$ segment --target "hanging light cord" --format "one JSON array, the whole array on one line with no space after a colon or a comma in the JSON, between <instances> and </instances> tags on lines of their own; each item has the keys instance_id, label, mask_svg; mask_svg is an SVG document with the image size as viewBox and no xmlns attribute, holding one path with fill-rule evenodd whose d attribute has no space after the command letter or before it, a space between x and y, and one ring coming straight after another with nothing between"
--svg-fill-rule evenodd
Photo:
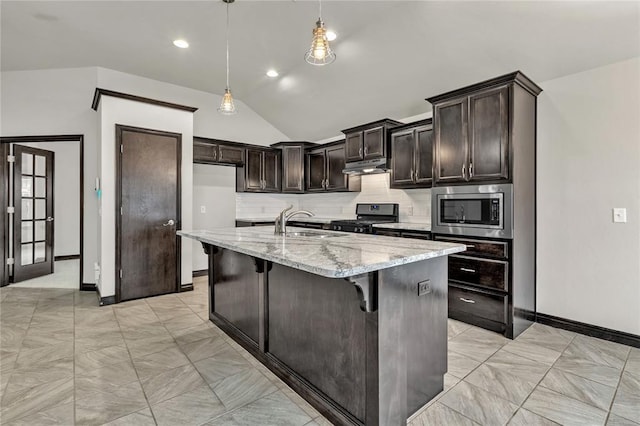
<instances>
[{"instance_id":1,"label":"hanging light cord","mask_svg":"<svg viewBox=\"0 0 640 426\"><path fill-rule=\"evenodd\" d=\"M226 84L228 90L229 88L229 2L226 2Z\"/></svg>"},{"instance_id":2,"label":"hanging light cord","mask_svg":"<svg viewBox=\"0 0 640 426\"><path fill-rule=\"evenodd\" d=\"M319 0L319 20L322 21L322 4L321 0Z\"/></svg>"}]
</instances>

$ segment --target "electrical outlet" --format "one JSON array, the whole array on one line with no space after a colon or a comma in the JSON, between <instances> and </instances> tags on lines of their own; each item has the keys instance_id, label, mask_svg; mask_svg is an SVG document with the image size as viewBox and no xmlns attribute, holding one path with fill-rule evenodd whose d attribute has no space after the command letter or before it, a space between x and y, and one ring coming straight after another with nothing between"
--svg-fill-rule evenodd
<instances>
[{"instance_id":1,"label":"electrical outlet","mask_svg":"<svg viewBox=\"0 0 640 426\"><path fill-rule=\"evenodd\" d=\"M418 283L418 296L423 296L430 293L431 291L430 280L426 280Z\"/></svg>"},{"instance_id":2,"label":"electrical outlet","mask_svg":"<svg viewBox=\"0 0 640 426\"><path fill-rule=\"evenodd\" d=\"M200 213L205 214L206 212L206 206L200 206Z\"/></svg>"},{"instance_id":3,"label":"electrical outlet","mask_svg":"<svg viewBox=\"0 0 640 426\"><path fill-rule=\"evenodd\" d=\"M613 208L613 222L616 223L626 223L627 221L626 208Z\"/></svg>"}]
</instances>

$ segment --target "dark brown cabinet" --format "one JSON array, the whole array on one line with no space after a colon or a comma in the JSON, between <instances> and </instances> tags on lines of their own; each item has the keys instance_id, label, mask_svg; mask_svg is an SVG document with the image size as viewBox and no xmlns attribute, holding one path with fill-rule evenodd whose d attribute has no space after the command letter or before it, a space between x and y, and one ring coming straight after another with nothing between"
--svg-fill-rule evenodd
<instances>
[{"instance_id":1,"label":"dark brown cabinet","mask_svg":"<svg viewBox=\"0 0 640 426\"><path fill-rule=\"evenodd\" d=\"M305 142L281 142L270 146L281 150L282 166L281 165L282 175L282 187L281 192L286 193L304 193L305 189L305 149L316 144Z\"/></svg>"},{"instance_id":2,"label":"dark brown cabinet","mask_svg":"<svg viewBox=\"0 0 640 426\"><path fill-rule=\"evenodd\" d=\"M341 131L345 134L345 147L346 153L345 158L347 162L382 158L387 155L387 145L388 141L387 134L387 130L402 124L401 123L390 119L385 119Z\"/></svg>"},{"instance_id":3,"label":"dark brown cabinet","mask_svg":"<svg viewBox=\"0 0 640 426\"><path fill-rule=\"evenodd\" d=\"M193 162L203 164L239 165L243 165L245 148L242 144L238 144L233 142L223 141L213 139L194 137L193 148Z\"/></svg>"},{"instance_id":4,"label":"dark brown cabinet","mask_svg":"<svg viewBox=\"0 0 640 426\"><path fill-rule=\"evenodd\" d=\"M434 157L435 161L434 174L434 185L438 186L471 182L487 183L509 182L513 181L513 144L518 143L518 136L521 132L530 133L529 125L535 124L535 111L523 111L521 100L530 95L536 96L541 90L521 73L517 72L428 99L434 105ZM514 117L515 110L522 111L521 117Z\"/></svg>"},{"instance_id":5,"label":"dark brown cabinet","mask_svg":"<svg viewBox=\"0 0 640 426\"><path fill-rule=\"evenodd\" d=\"M280 154L279 150L259 149L254 149L250 148L246 150L246 159L244 167L238 167L236 171L236 188L238 192L280 192L281 178L281 173Z\"/></svg>"},{"instance_id":6,"label":"dark brown cabinet","mask_svg":"<svg viewBox=\"0 0 640 426\"><path fill-rule=\"evenodd\" d=\"M409 188L432 187L433 141L433 131L430 119L407 126L399 127L391 131L390 142L390 161L391 167L390 188Z\"/></svg>"},{"instance_id":7,"label":"dark brown cabinet","mask_svg":"<svg viewBox=\"0 0 640 426\"><path fill-rule=\"evenodd\" d=\"M334 144L324 145L323 147L307 150L306 157L306 192L341 191L360 191L360 176L348 176L342 172L345 166L345 142L339 142Z\"/></svg>"}]
</instances>

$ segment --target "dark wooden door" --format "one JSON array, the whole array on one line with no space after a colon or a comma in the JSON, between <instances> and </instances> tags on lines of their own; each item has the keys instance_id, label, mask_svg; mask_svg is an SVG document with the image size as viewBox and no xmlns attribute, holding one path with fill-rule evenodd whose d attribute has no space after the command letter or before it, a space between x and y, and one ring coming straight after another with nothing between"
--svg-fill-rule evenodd
<instances>
[{"instance_id":1,"label":"dark wooden door","mask_svg":"<svg viewBox=\"0 0 640 426\"><path fill-rule=\"evenodd\" d=\"M359 132L351 133L346 135L345 146L345 158L347 162L356 161L362 160L363 156L363 132Z\"/></svg>"},{"instance_id":2,"label":"dark wooden door","mask_svg":"<svg viewBox=\"0 0 640 426\"><path fill-rule=\"evenodd\" d=\"M414 181L414 156L415 148L414 129L407 129L407 130L396 132L391 135L391 166L390 187L404 187L413 185Z\"/></svg>"},{"instance_id":3,"label":"dark wooden door","mask_svg":"<svg viewBox=\"0 0 640 426\"><path fill-rule=\"evenodd\" d=\"M431 126L417 128L415 131L414 136L416 142L415 161L416 168L415 173L415 183L421 185L431 185L433 174L433 144L434 134Z\"/></svg>"},{"instance_id":4,"label":"dark wooden door","mask_svg":"<svg viewBox=\"0 0 640 426\"><path fill-rule=\"evenodd\" d=\"M1 220L0 225L0 287L8 285L8 279L9 275L8 266L6 262L8 255L8 220ZM9 175L8 164L6 160L8 155L8 144L0 143L0 206L8 206L9 204L8 196L9 192Z\"/></svg>"},{"instance_id":5,"label":"dark wooden door","mask_svg":"<svg viewBox=\"0 0 640 426\"><path fill-rule=\"evenodd\" d=\"M469 97L470 158L469 171L470 180L474 181L504 179L508 179L508 157L509 153L508 138L508 87L490 90Z\"/></svg>"},{"instance_id":6,"label":"dark wooden door","mask_svg":"<svg viewBox=\"0 0 640 426\"><path fill-rule=\"evenodd\" d=\"M467 174L468 152L468 139L467 135L468 129L468 102L466 97L440 104L435 106L434 121L436 151L435 184L445 184L465 181Z\"/></svg>"},{"instance_id":7,"label":"dark wooden door","mask_svg":"<svg viewBox=\"0 0 640 426\"><path fill-rule=\"evenodd\" d=\"M381 126L372 129L368 129L364 131L363 140L363 148L364 146L363 155L363 159L372 159L377 158L384 157L385 153L385 128Z\"/></svg>"},{"instance_id":8,"label":"dark wooden door","mask_svg":"<svg viewBox=\"0 0 640 426\"><path fill-rule=\"evenodd\" d=\"M282 192L299 193L304 191L304 146L284 146L282 149Z\"/></svg>"},{"instance_id":9,"label":"dark wooden door","mask_svg":"<svg viewBox=\"0 0 640 426\"><path fill-rule=\"evenodd\" d=\"M175 230L180 229L180 187L181 135L177 134L116 125L117 145L117 168L116 225L117 229L116 248L116 300L122 301L168 293L177 291L180 285L179 262L180 242Z\"/></svg>"},{"instance_id":10,"label":"dark wooden door","mask_svg":"<svg viewBox=\"0 0 640 426\"><path fill-rule=\"evenodd\" d=\"M54 172L54 152L18 145L14 145L14 189L13 193L15 210L13 225L14 266L13 273L13 282L18 282L53 273L54 269L54 255L53 251L54 235L54 194L53 190Z\"/></svg>"},{"instance_id":11,"label":"dark wooden door","mask_svg":"<svg viewBox=\"0 0 640 426\"><path fill-rule=\"evenodd\" d=\"M311 151L306 154L306 191L313 192L324 191L326 162L325 157L325 149L315 151Z\"/></svg>"},{"instance_id":12,"label":"dark wooden door","mask_svg":"<svg viewBox=\"0 0 640 426\"><path fill-rule=\"evenodd\" d=\"M263 158L264 158L263 165L263 175L264 183L263 190L270 192L280 192L281 182L280 172L281 166L281 156L279 152L274 150L275 151L264 151Z\"/></svg>"},{"instance_id":13,"label":"dark wooden door","mask_svg":"<svg viewBox=\"0 0 640 426\"><path fill-rule=\"evenodd\" d=\"M252 191L261 191L263 187L262 167L263 161L263 151L259 150L248 149L246 154L245 173L245 190Z\"/></svg>"},{"instance_id":14,"label":"dark wooden door","mask_svg":"<svg viewBox=\"0 0 640 426\"><path fill-rule=\"evenodd\" d=\"M326 150L326 190L339 191L348 189L348 176L343 173L345 165L345 145L340 144L335 146L329 147Z\"/></svg>"}]
</instances>

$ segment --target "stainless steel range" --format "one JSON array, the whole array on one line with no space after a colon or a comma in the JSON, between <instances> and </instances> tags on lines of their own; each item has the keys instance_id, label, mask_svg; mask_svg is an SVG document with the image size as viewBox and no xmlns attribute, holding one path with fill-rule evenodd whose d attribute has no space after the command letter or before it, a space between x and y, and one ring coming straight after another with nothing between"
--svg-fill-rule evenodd
<instances>
[{"instance_id":1,"label":"stainless steel range","mask_svg":"<svg viewBox=\"0 0 640 426\"><path fill-rule=\"evenodd\" d=\"M398 222L399 210L399 205L394 203L374 204L367 203L357 204L356 211L357 220L343 220L331 221L331 230L361 233L373 233L373 224L384 223L391 223Z\"/></svg>"}]
</instances>

